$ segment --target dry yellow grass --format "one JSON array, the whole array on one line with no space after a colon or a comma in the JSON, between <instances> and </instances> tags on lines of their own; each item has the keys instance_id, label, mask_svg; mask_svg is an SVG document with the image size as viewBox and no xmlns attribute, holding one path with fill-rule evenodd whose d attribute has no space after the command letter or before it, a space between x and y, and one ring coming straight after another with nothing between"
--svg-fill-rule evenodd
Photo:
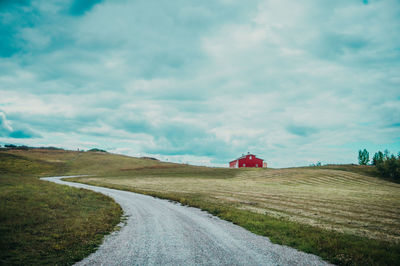
<instances>
[{"instance_id":1,"label":"dry yellow grass","mask_svg":"<svg viewBox=\"0 0 400 266\"><path fill-rule=\"evenodd\" d=\"M133 177L94 177L80 178L80 182L94 182L99 185L115 185L133 189L169 193L187 193L199 195L204 199L221 204L228 204L237 208L284 218L297 222L323 228L370 238L398 243L400 238L400 185L380 179L345 171L325 169L292 168L294 169L267 169L239 170L235 178L187 178L170 176L166 178L161 175L149 178L148 176L142 178L137 174Z\"/></svg>"}]
</instances>

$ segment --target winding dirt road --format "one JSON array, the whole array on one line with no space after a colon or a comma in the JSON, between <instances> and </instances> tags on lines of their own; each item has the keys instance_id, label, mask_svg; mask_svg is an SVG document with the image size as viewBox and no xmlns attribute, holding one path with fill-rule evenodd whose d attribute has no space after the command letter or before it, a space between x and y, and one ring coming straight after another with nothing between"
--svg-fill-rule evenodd
<instances>
[{"instance_id":1,"label":"winding dirt road","mask_svg":"<svg viewBox=\"0 0 400 266\"><path fill-rule=\"evenodd\" d=\"M102 193L113 198L123 209L125 214L128 218L121 230L106 237L104 242L97 251L76 265L328 265L317 256L301 252L289 247L273 244L265 237L259 236L229 222L220 219L198 209L184 206L169 201L135 193L63 181L59 179L66 177L50 177L41 179L61 184L87 189Z\"/></svg>"}]
</instances>

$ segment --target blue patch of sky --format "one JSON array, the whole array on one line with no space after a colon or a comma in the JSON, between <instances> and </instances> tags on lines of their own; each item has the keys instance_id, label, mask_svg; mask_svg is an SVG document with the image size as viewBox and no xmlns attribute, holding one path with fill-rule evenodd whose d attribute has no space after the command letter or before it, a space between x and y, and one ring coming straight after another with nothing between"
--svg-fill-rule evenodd
<instances>
[{"instance_id":1,"label":"blue patch of sky","mask_svg":"<svg viewBox=\"0 0 400 266\"><path fill-rule=\"evenodd\" d=\"M25 132L21 130L17 130L12 132L9 135L9 137L14 138L20 139L27 138L31 138L35 136L27 132Z\"/></svg>"},{"instance_id":2,"label":"blue patch of sky","mask_svg":"<svg viewBox=\"0 0 400 266\"><path fill-rule=\"evenodd\" d=\"M87 0L83 1L79 0L73 0L71 5L69 9L69 14L76 16L80 16L85 14L85 13L90 11L95 5L103 1L101 0Z\"/></svg>"},{"instance_id":3,"label":"blue patch of sky","mask_svg":"<svg viewBox=\"0 0 400 266\"><path fill-rule=\"evenodd\" d=\"M314 133L318 132L318 129L316 128L306 126L294 125L289 125L287 128L288 132L293 133L291 134L297 135L303 137L307 137Z\"/></svg>"},{"instance_id":4,"label":"blue patch of sky","mask_svg":"<svg viewBox=\"0 0 400 266\"><path fill-rule=\"evenodd\" d=\"M343 145L339 145L338 148L346 148L346 149L354 151L354 154L358 154L358 150L361 150L366 149L370 154L370 158L373 158L372 157L375 152L387 150L392 154L398 154L399 151L400 153L400 137L391 142L382 143L364 142L356 142L348 143Z\"/></svg>"},{"instance_id":5,"label":"blue patch of sky","mask_svg":"<svg viewBox=\"0 0 400 266\"><path fill-rule=\"evenodd\" d=\"M17 40L18 38L17 36L21 27L31 27L34 25L34 21L38 18L32 13L26 14L24 10L29 7L30 1L14 1L0 1L0 34L1 38L0 47L0 57L9 57L21 50L20 44Z\"/></svg>"}]
</instances>

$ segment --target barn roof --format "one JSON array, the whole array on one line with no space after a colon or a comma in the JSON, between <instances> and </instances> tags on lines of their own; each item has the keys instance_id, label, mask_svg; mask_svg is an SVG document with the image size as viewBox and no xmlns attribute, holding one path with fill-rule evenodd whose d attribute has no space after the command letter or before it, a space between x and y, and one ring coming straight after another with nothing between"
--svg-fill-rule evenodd
<instances>
[{"instance_id":1,"label":"barn roof","mask_svg":"<svg viewBox=\"0 0 400 266\"><path fill-rule=\"evenodd\" d=\"M230 163L236 161L240 159L242 159L249 155L251 155L258 159L260 159L264 161L264 159L258 157L254 154L250 153L246 154L244 154L240 157L236 159L231 161Z\"/></svg>"}]
</instances>

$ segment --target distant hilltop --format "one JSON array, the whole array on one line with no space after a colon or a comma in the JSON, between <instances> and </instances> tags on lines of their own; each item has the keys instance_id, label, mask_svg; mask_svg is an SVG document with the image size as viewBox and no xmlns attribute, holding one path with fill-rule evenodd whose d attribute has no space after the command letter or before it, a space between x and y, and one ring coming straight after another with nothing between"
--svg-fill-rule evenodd
<instances>
[{"instance_id":1,"label":"distant hilltop","mask_svg":"<svg viewBox=\"0 0 400 266\"><path fill-rule=\"evenodd\" d=\"M23 150L38 149L55 150L63 150L65 149L50 146L48 147L32 147L24 145L20 145L20 146L12 144L5 144L4 147L0 147L1 150Z\"/></svg>"},{"instance_id":2,"label":"distant hilltop","mask_svg":"<svg viewBox=\"0 0 400 266\"><path fill-rule=\"evenodd\" d=\"M0 150L30 150L34 149L53 150L64 150L66 149L50 146L44 147L46 146L39 147L35 147L23 145L5 144L4 147L1 147L0 145ZM86 151L89 152L100 152L107 153L107 151L105 150L96 148L92 148L92 149ZM82 152L85 150L79 149L77 150Z\"/></svg>"}]
</instances>

